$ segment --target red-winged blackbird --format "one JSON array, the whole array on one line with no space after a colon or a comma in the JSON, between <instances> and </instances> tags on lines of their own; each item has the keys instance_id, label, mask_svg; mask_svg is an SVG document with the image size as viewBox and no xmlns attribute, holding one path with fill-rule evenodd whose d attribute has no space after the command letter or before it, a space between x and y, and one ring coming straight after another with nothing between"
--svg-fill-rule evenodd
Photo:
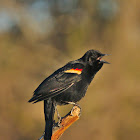
<instances>
[{"instance_id":1,"label":"red-winged blackbird","mask_svg":"<svg viewBox=\"0 0 140 140\"><path fill-rule=\"evenodd\" d=\"M53 121L55 110L56 105L71 104L76 104L81 98L85 96L86 91L90 83L94 77L96 73L100 70L104 63L109 63L104 60L101 60L102 57L106 55L107 54L102 54L101 52L93 50L90 50L85 53L83 57L74 61L71 61L61 68L56 71L42 82L39 86L34 92L34 93L33 97L29 100L29 102L33 102L35 103L44 100L44 109L46 125L45 128L45 134L44 139L47 140L51 140L52 133Z\"/></svg>"}]
</instances>

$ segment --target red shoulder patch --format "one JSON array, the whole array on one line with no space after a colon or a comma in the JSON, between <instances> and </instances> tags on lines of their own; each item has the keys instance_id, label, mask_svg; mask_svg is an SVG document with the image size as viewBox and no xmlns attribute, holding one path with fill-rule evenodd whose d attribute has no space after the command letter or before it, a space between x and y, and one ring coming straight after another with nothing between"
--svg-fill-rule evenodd
<instances>
[{"instance_id":1,"label":"red shoulder patch","mask_svg":"<svg viewBox=\"0 0 140 140\"><path fill-rule=\"evenodd\" d=\"M66 73L72 73L81 74L83 69L79 69L77 68L75 69L74 68L64 71Z\"/></svg>"}]
</instances>

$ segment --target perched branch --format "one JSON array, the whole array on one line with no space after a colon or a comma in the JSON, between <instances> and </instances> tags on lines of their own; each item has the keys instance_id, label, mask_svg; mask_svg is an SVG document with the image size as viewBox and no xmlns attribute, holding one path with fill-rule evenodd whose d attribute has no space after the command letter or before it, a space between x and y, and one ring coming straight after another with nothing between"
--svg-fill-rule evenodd
<instances>
[{"instance_id":1,"label":"perched branch","mask_svg":"<svg viewBox=\"0 0 140 140\"><path fill-rule=\"evenodd\" d=\"M79 107L75 106L74 106L70 112L63 118L60 124L60 127L55 127L53 130L52 140L57 140L61 137L65 130L69 128L73 123L79 119L81 109Z\"/></svg>"},{"instance_id":2,"label":"perched branch","mask_svg":"<svg viewBox=\"0 0 140 140\"><path fill-rule=\"evenodd\" d=\"M74 106L70 112L64 117L63 118L61 121L62 122L58 125L60 126L55 126L53 129L53 134L51 140L57 140L61 137L65 130L67 130L74 122L78 120L80 116L81 110L78 106ZM38 140L40 140L45 136L43 136Z\"/></svg>"}]
</instances>

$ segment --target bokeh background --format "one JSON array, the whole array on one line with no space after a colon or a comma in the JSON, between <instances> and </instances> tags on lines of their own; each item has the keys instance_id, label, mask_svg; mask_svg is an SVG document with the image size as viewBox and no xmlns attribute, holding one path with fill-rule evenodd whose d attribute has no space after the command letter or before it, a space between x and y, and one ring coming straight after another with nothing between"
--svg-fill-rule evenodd
<instances>
[{"instance_id":1,"label":"bokeh background","mask_svg":"<svg viewBox=\"0 0 140 140\"><path fill-rule=\"evenodd\" d=\"M69 61L79 58L89 49L94 49L99 50L104 53L113 54L105 58L111 63L111 65L104 65L101 71L98 72L88 89L86 96L79 103L82 108L82 117L66 131L61 138L61 140L120 140L140 140L140 0L135 0L131 1L125 0L0 0L0 93L0 140L36 140L41 136L44 130L44 125L43 102L35 104L30 104L27 102L31 97L36 88L43 80L57 69ZM67 106L58 108L62 116L68 112L72 106Z\"/></svg>"}]
</instances>

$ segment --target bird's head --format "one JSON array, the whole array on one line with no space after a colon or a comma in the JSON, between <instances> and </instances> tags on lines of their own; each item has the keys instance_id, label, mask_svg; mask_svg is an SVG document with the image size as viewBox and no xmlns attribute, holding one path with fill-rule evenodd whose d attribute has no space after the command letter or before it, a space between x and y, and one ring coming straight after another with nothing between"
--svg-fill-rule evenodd
<instances>
[{"instance_id":1,"label":"bird's head","mask_svg":"<svg viewBox=\"0 0 140 140\"><path fill-rule=\"evenodd\" d=\"M81 59L89 66L90 66L96 71L100 70L104 63L105 64L110 64L110 63L104 60L102 60L103 55L104 56L107 56L109 54L104 54L96 50L90 50L88 51L87 51Z\"/></svg>"}]
</instances>

